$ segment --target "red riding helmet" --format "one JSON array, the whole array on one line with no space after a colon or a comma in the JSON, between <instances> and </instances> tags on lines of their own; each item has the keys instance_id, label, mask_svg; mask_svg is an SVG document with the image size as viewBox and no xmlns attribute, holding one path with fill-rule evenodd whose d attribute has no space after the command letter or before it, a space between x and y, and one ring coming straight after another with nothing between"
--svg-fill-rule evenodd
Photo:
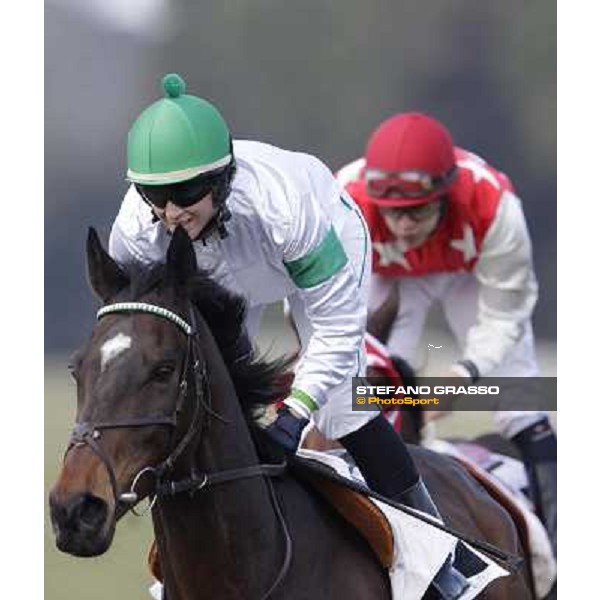
<instances>
[{"instance_id":1,"label":"red riding helmet","mask_svg":"<svg viewBox=\"0 0 600 600\"><path fill-rule=\"evenodd\" d=\"M445 192L454 179L457 172L453 141L449 132L441 123L429 116L419 113L402 113L389 118L378 126L369 139L365 154L366 163L364 175L366 182L366 189L370 200L380 206L396 207L422 205L435 200Z\"/></svg>"}]
</instances>

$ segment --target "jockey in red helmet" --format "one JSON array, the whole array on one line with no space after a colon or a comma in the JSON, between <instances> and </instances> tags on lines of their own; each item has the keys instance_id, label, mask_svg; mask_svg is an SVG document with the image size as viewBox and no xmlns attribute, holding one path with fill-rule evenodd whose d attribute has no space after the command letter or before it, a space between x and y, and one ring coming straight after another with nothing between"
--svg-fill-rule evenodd
<instances>
[{"instance_id":1,"label":"jockey in red helmet","mask_svg":"<svg viewBox=\"0 0 600 600\"><path fill-rule=\"evenodd\" d=\"M360 207L369 227L373 248L373 272L369 301L369 312L377 310L393 287L399 286L399 308L391 329L388 345L391 354L403 357L417 369L417 349L429 309L435 304L440 305L459 346L460 354L444 375L459 376L475 382L480 376L522 377L523 394L536 393L526 387L539 374L530 317L537 301L537 284L532 261L531 243L521 204L508 177L475 154L455 146L447 128L431 116L419 113L400 113L381 123L370 136L364 156L339 170L338 178ZM556 438L545 411L508 410L500 405L494 419L500 432L520 448L529 471L531 487L556 551Z\"/></svg>"}]
</instances>

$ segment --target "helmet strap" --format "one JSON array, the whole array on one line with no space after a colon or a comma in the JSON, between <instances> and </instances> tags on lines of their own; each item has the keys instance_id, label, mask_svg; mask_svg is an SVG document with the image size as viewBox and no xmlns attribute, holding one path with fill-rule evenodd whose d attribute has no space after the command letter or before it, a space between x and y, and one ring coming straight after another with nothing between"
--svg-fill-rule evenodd
<instances>
[{"instance_id":1,"label":"helmet strap","mask_svg":"<svg viewBox=\"0 0 600 600\"><path fill-rule=\"evenodd\" d=\"M228 166L222 176L222 180L217 184L213 190L213 202L216 208L216 213L203 229L194 241L201 240L205 246L208 238L213 235L216 230L220 239L225 239L228 235L225 223L230 220L232 215L226 203L227 199L231 192L231 186L236 170L236 166L235 159L232 158L232 162ZM232 142L230 141L231 152L233 157L233 152Z\"/></svg>"},{"instance_id":2,"label":"helmet strap","mask_svg":"<svg viewBox=\"0 0 600 600\"><path fill-rule=\"evenodd\" d=\"M447 213L448 209L449 197L447 194L443 194L443 195L439 197L440 205L440 210L439 210L437 222L434 228L429 237L431 237L441 226Z\"/></svg>"},{"instance_id":3,"label":"helmet strap","mask_svg":"<svg viewBox=\"0 0 600 600\"><path fill-rule=\"evenodd\" d=\"M446 216L448 209L449 198L448 194L443 194L440 198L440 206L439 219L438 223L441 223L445 216Z\"/></svg>"},{"instance_id":4,"label":"helmet strap","mask_svg":"<svg viewBox=\"0 0 600 600\"><path fill-rule=\"evenodd\" d=\"M221 240L229 236L225 223L231 219L231 213L225 202L221 203L217 208L215 215L212 218L193 241L201 241L205 247L209 238L216 232Z\"/></svg>"}]
</instances>

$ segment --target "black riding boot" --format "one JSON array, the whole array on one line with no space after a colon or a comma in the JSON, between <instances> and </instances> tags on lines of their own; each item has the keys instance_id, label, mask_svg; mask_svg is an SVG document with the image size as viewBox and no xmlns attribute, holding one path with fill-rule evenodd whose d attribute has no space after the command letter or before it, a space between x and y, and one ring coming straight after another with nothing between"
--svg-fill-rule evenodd
<instances>
[{"instance_id":1,"label":"black riding boot","mask_svg":"<svg viewBox=\"0 0 600 600\"><path fill-rule=\"evenodd\" d=\"M345 449L349 452L361 471L369 487L373 490L395 501L399 502L442 520L440 515L416 469L414 462L401 438L382 415L380 415L358 430L339 439ZM433 585L443 600L457 600L470 585L465 577L453 567L450 555L433 580Z\"/></svg>"},{"instance_id":2,"label":"black riding boot","mask_svg":"<svg viewBox=\"0 0 600 600\"><path fill-rule=\"evenodd\" d=\"M443 600L450 600L460 598L461 596L469 586L467 579L458 571L452 566L452 556L449 555L433 580L433 584ZM422 479L420 477L416 484L394 499L399 502L421 511L442 521L443 520Z\"/></svg>"},{"instance_id":3,"label":"black riding boot","mask_svg":"<svg viewBox=\"0 0 600 600\"><path fill-rule=\"evenodd\" d=\"M557 552L557 438L548 420L544 419L522 431L514 437L513 441L520 450L523 458L528 475L532 498L537 512L541 517L548 532L555 557Z\"/></svg>"}]
</instances>

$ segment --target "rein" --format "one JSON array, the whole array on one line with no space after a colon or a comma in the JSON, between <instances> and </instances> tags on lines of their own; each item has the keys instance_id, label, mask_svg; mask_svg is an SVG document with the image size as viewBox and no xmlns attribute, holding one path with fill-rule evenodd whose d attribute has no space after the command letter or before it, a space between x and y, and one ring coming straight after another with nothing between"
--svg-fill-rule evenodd
<instances>
[{"instance_id":1,"label":"rein","mask_svg":"<svg viewBox=\"0 0 600 600\"><path fill-rule=\"evenodd\" d=\"M161 306L140 302L122 302L104 306L97 313L97 320L108 314L125 313L147 313L169 320L187 336L187 350L178 391L176 406L172 415L145 416L117 421L95 422L79 422L75 424L65 455L73 448L87 446L98 456L108 472L115 501L115 506L130 505L130 509L135 515L142 516L133 509L139 498L135 487L141 475L147 472L154 472L156 483L150 509L158 497L166 497L186 492L192 495L196 492L217 485L254 477L264 477L273 509L283 533L285 544L285 554L283 562L272 584L259 600L267 600L281 583L289 570L293 552L291 535L271 478L282 476L288 468L286 462L277 465L269 464L258 464L242 468L199 474L193 470L189 478L176 481L165 477L173 468L177 460L208 423L205 419L207 414L222 420L225 419L212 410L210 390L205 362L201 360L198 344L198 336L193 305L189 303L189 323L172 311ZM194 401L193 415L188 429L166 459L158 467L144 467L135 477L129 492L118 494L118 486L113 466L98 442L102 431L121 428L135 428L153 426L169 426L175 433L186 398L191 395ZM190 395L190 370L193 387Z\"/></svg>"}]
</instances>

